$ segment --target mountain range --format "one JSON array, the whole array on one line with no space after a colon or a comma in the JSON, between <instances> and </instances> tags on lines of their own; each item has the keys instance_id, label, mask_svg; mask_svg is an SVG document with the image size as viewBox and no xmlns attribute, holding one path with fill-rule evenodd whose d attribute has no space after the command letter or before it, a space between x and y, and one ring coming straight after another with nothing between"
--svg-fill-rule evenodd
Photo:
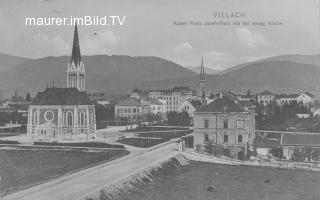
<instances>
[{"instance_id":1,"label":"mountain range","mask_svg":"<svg viewBox=\"0 0 320 200\"><path fill-rule=\"evenodd\" d=\"M204 67L205 73L206 74L211 74L209 75L213 74L217 74L221 72L220 70L216 70L208 67ZM196 73L200 74L200 72L201 66L196 66L194 67L185 67L188 69Z\"/></svg>"},{"instance_id":2,"label":"mountain range","mask_svg":"<svg viewBox=\"0 0 320 200\"><path fill-rule=\"evenodd\" d=\"M275 92L295 92L308 91L319 96L320 90L320 55L280 55L234 66L217 74L210 74L206 72L207 87L208 92L218 92L221 90L231 90L235 92L245 93L249 89L253 92L260 92L265 89L268 89ZM132 57L124 55L95 55L93 56L83 56L82 59L85 64L87 73L87 90L91 92L94 91L107 91L111 93L118 93L125 94L135 87L152 88L164 88L187 85L193 89L198 90L198 73L168 60L157 57ZM39 88L40 91L47 87L66 87L66 75L67 63L71 61L69 56L52 57L48 57L37 59L31 59L8 55L4 54L0 54L0 89L7 96L12 95L16 88L20 94L24 96L26 92L30 92L34 95Z\"/></svg>"}]
</instances>

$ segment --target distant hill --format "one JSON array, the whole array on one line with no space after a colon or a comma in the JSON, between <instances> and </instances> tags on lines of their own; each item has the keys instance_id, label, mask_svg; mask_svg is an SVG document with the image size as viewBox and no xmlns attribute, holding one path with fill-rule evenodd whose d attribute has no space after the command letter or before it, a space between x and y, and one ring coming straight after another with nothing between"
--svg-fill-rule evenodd
<instances>
[{"instance_id":1,"label":"distant hill","mask_svg":"<svg viewBox=\"0 0 320 200\"><path fill-rule=\"evenodd\" d=\"M320 86L320 67L315 65L311 65L286 61L269 61L267 60L259 62L244 65L243 67L222 74L208 75L206 79L207 81L207 89L213 92L218 92L221 90L231 90L237 92L245 93L249 89L253 92L260 92L266 89L276 92L294 92L309 91L319 96ZM187 78L182 78L171 80L144 83L143 87L152 88L163 88L175 85L187 85L192 88L198 90L199 86L198 82L196 78L189 77Z\"/></svg>"},{"instance_id":2,"label":"distant hill","mask_svg":"<svg viewBox=\"0 0 320 200\"><path fill-rule=\"evenodd\" d=\"M20 63L25 61L29 59L21 57L8 55L6 54L1 54L0 52L0 72L2 72L10 69L10 68L15 66L16 65L20 64Z\"/></svg>"},{"instance_id":3,"label":"distant hill","mask_svg":"<svg viewBox=\"0 0 320 200\"><path fill-rule=\"evenodd\" d=\"M205 70L205 74L217 74L221 72L221 71L209 68L210 67L205 67L204 70ZM198 66L194 67L185 67L188 69L194 72L199 74L200 72L200 70L201 66Z\"/></svg>"},{"instance_id":4,"label":"distant hill","mask_svg":"<svg viewBox=\"0 0 320 200\"><path fill-rule=\"evenodd\" d=\"M86 84L89 91L120 91L124 90L125 91L145 81L160 81L177 78L195 76L195 73L173 62L157 57L133 57L122 55L115 55L111 56L103 55L96 55L94 56L83 56L82 59L86 67L87 75L87 80ZM6 88L7 92L13 92L14 88L17 88L19 92L28 91L35 93L39 87L41 89L45 88L48 81L51 88L53 80L56 87L66 87L66 76L67 64L70 60L70 56L51 57L47 57L39 59L27 59L5 55L0 56L0 63L4 63L2 68L4 69L0 74L0 89Z\"/></svg>"},{"instance_id":5,"label":"distant hill","mask_svg":"<svg viewBox=\"0 0 320 200\"><path fill-rule=\"evenodd\" d=\"M237 65L233 67L231 67L225 70L220 72L222 74L230 72L252 64L258 63L266 61L287 61L296 63L300 63L305 64L319 66L320 68L320 54L312 55L303 55L293 54L290 54L286 55L282 55L271 57L250 62Z\"/></svg>"},{"instance_id":6,"label":"distant hill","mask_svg":"<svg viewBox=\"0 0 320 200\"><path fill-rule=\"evenodd\" d=\"M320 97L320 66L318 62L320 55L281 55L235 66L228 70L218 74L209 75L208 72L206 78L208 91L217 92L221 90L229 90L244 93L249 89L254 93L268 89L274 92L295 92L308 91ZM176 86L189 86L197 91L199 90L198 74L179 65L170 61L156 57L133 57L122 55L115 55L111 56L103 55L98 55L94 56L83 56L83 61L85 64L87 72L87 91L107 91L115 93L127 94L132 89L136 87L161 89ZM67 64L70 60L70 56L52 57L47 57L39 59L30 59L0 54L0 89L13 93L15 87L22 93L28 91L34 94L38 88L41 90L45 88L48 81L50 88L53 80L56 87L66 87L66 74Z\"/></svg>"}]
</instances>

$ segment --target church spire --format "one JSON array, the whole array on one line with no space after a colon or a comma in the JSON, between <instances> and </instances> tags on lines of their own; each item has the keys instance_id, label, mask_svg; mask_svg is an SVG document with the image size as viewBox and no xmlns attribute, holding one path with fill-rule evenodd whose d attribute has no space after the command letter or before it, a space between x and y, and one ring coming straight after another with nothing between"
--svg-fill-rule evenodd
<instances>
[{"instance_id":1,"label":"church spire","mask_svg":"<svg viewBox=\"0 0 320 200\"><path fill-rule=\"evenodd\" d=\"M204 96L203 95L205 96L205 85L206 81L205 78L205 74L203 60L203 55L202 57L200 71L200 75L199 82L200 86L199 97L200 95Z\"/></svg>"},{"instance_id":2,"label":"church spire","mask_svg":"<svg viewBox=\"0 0 320 200\"><path fill-rule=\"evenodd\" d=\"M77 24L75 26L73 42L72 52L71 59L71 63L74 62L76 66L81 62L80 46L79 43L78 31Z\"/></svg>"},{"instance_id":3,"label":"church spire","mask_svg":"<svg viewBox=\"0 0 320 200\"><path fill-rule=\"evenodd\" d=\"M205 75L203 63L203 55L202 58L200 70L200 81L203 80L205 80Z\"/></svg>"}]
</instances>

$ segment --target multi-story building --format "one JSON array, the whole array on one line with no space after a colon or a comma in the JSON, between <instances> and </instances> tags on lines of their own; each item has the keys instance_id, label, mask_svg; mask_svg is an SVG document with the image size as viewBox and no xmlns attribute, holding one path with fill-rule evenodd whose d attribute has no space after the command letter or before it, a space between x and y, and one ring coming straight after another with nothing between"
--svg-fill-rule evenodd
<instances>
[{"instance_id":1,"label":"multi-story building","mask_svg":"<svg viewBox=\"0 0 320 200\"><path fill-rule=\"evenodd\" d=\"M135 89L131 92L130 97L138 99L142 98L156 99L161 100L165 100L166 102L166 110L167 112L174 111L178 111L180 105L187 99L191 99L196 97L195 92L187 87L173 87L172 89L160 90L141 90Z\"/></svg>"},{"instance_id":2,"label":"multi-story building","mask_svg":"<svg viewBox=\"0 0 320 200\"><path fill-rule=\"evenodd\" d=\"M292 94L286 93L288 94L275 94L275 100L277 104L278 105L283 106L281 105L287 104L294 103L292 102L297 102L297 97L300 95L296 94Z\"/></svg>"},{"instance_id":3,"label":"multi-story building","mask_svg":"<svg viewBox=\"0 0 320 200\"><path fill-rule=\"evenodd\" d=\"M163 101L155 99L149 99L145 100L145 99L128 98L121 101L117 104L115 106L115 115L116 119L126 119L133 122L138 122L147 120L158 119L164 119L166 115L166 105Z\"/></svg>"},{"instance_id":4,"label":"multi-story building","mask_svg":"<svg viewBox=\"0 0 320 200\"><path fill-rule=\"evenodd\" d=\"M56 88L54 87L45 89L43 92L39 92L29 106L28 115L27 134L34 140L77 140L93 138L96 136L95 107L94 103L90 100L88 95L85 90L85 68L81 58L77 26L75 26L74 36L71 60L67 70L67 88Z\"/></svg>"},{"instance_id":5,"label":"multi-story building","mask_svg":"<svg viewBox=\"0 0 320 200\"><path fill-rule=\"evenodd\" d=\"M271 92L268 90L263 91L262 93L258 94L257 98L258 102L263 104L265 105L270 104L274 101L275 95Z\"/></svg>"},{"instance_id":6,"label":"multi-story building","mask_svg":"<svg viewBox=\"0 0 320 200\"><path fill-rule=\"evenodd\" d=\"M243 158L248 154L248 150L253 150L253 143L255 136L255 115L254 106L249 102L244 102L240 101L232 95L228 94L220 94L221 96L209 104L201 107L194 112L194 146L197 150L206 149L206 145L210 145L215 149L215 153L220 153L226 156L237 158Z\"/></svg>"}]
</instances>

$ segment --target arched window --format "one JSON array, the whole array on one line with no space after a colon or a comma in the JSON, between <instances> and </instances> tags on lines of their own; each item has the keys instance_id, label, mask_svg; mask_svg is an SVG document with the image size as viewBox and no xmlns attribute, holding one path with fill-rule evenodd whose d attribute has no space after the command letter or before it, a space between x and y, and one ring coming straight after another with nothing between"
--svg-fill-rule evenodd
<instances>
[{"instance_id":1,"label":"arched window","mask_svg":"<svg viewBox=\"0 0 320 200\"><path fill-rule=\"evenodd\" d=\"M83 126L85 125L86 117L84 112L81 112L80 117L80 125Z\"/></svg>"},{"instance_id":2,"label":"arched window","mask_svg":"<svg viewBox=\"0 0 320 200\"><path fill-rule=\"evenodd\" d=\"M37 125L37 121L38 117L38 115L37 117L38 113L36 110L33 114L33 125Z\"/></svg>"},{"instance_id":3,"label":"arched window","mask_svg":"<svg viewBox=\"0 0 320 200\"><path fill-rule=\"evenodd\" d=\"M72 112L68 111L70 112L67 112L66 117L67 122L67 126L72 126L73 124L73 116Z\"/></svg>"}]
</instances>

